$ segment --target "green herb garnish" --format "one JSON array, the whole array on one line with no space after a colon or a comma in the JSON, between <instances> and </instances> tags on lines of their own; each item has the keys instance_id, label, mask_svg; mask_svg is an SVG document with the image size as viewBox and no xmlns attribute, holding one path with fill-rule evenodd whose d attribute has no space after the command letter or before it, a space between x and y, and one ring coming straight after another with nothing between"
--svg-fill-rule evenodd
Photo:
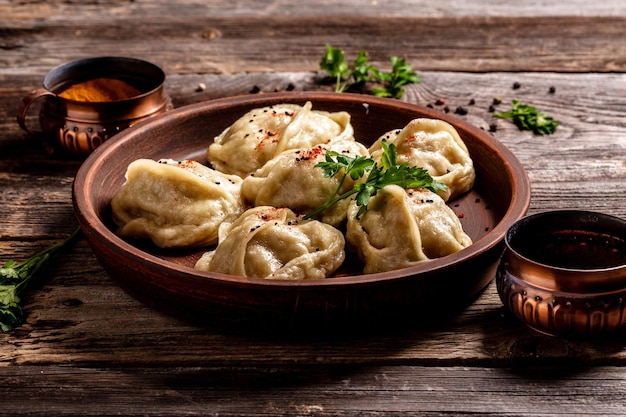
<instances>
[{"instance_id":1,"label":"green herb garnish","mask_svg":"<svg viewBox=\"0 0 626 417\"><path fill-rule=\"evenodd\" d=\"M390 73L382 72L374 68L373 70L376 77L387 85L386 87L377 87L372 90L374 95L380 97L401 98L404 93L403 87L408 84L414 83L418 83L421 81L418 75L413 70L411 66L403 59L393 56L390 59L392 63L392 69Z\"/></svg>"},{"instance_id":2,"label":"green herb garnish","mask_svg":"<svg viewBox=\"0 0 626 417\"><path fill-rule=\"evenodd\" d=\"M0 328L4 331L9 331L22 324L24 319L24 313L22 308L19 304L21 300L19 296L27 287L37 272L46 264L50 257L68 245L80 232L80 227L78 227L67 240L58 243L42 251L22 262L18 263L12 260L7 261L0 269Z\"/></svg>"},{"instance_id":3,"label":"green herb garnish","mask_svg":"<svg viewBox=\"0 0 626 417\"><path fill-rule=\"evenodd\" d=\"M304 218L309 219L327 209L339 201L356 194L355 200L359 210L356 217L357 219L367 211L370 198L376 195L378 191L388 185L397 185L406 189L427 189L435 193L446 188L444 184L434 180L426 170L420 167L412 167L405 163L398 165L396 148L394 144L389 144L383 140L381 144L383 151L380 164L368 157L358 156L353 158L333 151L327 151L325 160L314 166L322 169L324 177L333 177L342 172L342 177L334 194L320 207L307 214ZM355 181L367 175L366 181L355 184L353 188L339 195L339 193L345 181L348 176Z\"/></svg>"},{"instance_id":4,"label":"green herb garnish","mask_svg":"<svg viewBox=\"0 0 626 417\"><path fill-rule=\"evenodd\" d=\"M320 62L320 68L326 71L330 76L335 78L335 92L362 89L369 82L378 82L382 85L374 88L369 93L380 97L401 98L404 93L404 86L413 83L417 83L421 81L419 77L405 60L394 56L390 57L392 68L390 72L385 72L368 63L367 53L362 49L352 65L347 63L343 50L327 45L326 52Z\"/></svg>"},{"instance_id":5,"label":"green herb garnish","mask_svg":"<svg viewBox=\"0 0 626 417\"><path fill-rule=\"evenodd\" d=\"M528 105L516 100L512 100L512 109L507 112L492 114L495 117L511 120L521 130L529 130L538 135L545 135L554 133L558 125L558 121L547 115L541 112L532 106Z\"/></svg>"},{"instance_id":6,"label":"green herb garnish","mask_svg":"<svg viewBox=\"0 0 626 417\"><path fill-rule=\"evenodd\" d=\"M362 86L370 77L370 72L373 67L367 64L367 54L362 49L351 67L345 59L345 55L343 50L334 48L327 44L325 53L320 62L320 68L324 70L336 80L335 88L335 92L344 92L350 88L354 88L358 86Z\"/></svg>"}]
</instances>

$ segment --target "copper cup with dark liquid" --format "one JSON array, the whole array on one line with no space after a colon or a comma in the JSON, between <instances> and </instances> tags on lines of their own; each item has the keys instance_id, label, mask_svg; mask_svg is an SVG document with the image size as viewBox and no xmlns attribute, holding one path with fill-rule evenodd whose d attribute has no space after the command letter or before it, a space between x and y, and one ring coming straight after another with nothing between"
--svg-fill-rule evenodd
<instances>
[{"instance_id":1,"label":"copper cup with dark liquid","mask_svg":"<svg viewBox=\"0 0 626 417\"><path fill-rule=\"evenodd\" d=\"M496 279L498 293L505 307L515 316L530 327L543 333L560 336L589 337L612 334L626 326L626 220L602 213L580 210L555 210L528 216L518 221L509 228L505 237L505 250L497 270Z\"/></svg>"},{"instance_id":2,"label":"copper cup with dark liquid","mask_svg":"<svg viewBox=\"0 0 626 417\"><path fill-rule=\"evenodd\" d=\"M85 157L101 144L117 133L147 118L171 109L172 105L171 100L164 88L165 74L159 67L149 62L133 58L121 57L97 57L84 59L64 64L50 71L44 79L42 87L34 90L26 96L18 106L17 115L18 124L29 133L42 135L50 149L78 157ZM31 128L27 122L27 117L30 107L40 99L39 119L40 131Z\"/></svg>"}]
</instances>

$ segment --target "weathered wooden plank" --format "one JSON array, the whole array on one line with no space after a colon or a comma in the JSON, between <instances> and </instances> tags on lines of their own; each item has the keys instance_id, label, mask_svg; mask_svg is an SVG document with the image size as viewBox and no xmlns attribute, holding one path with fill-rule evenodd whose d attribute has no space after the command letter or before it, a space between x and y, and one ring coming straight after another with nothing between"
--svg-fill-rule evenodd
<instances>
[{"instance_id":1,"label":"weathered wooden plank","mask_svg":"<svg viewBox=\"0 0 626 417\"><path fill-rule=\"evenodd\" d=\"M181 16L174 13L152 20L142 15L143 24L141 32L136 30L137 16L117 15L110 19L103 19L101 15L79 15L80 19L71 22L71 17L21 20L18 28L12 20L0 20L0 29L3 35L0 39L0 68L5 72L17 69L50 67L85 56L83 51L89 51L89 55L124 55L151 60L161 66L169 73L221 73L299 71L315 70L327 44L344 49L353 60L360 48L368 51L372 62L380 66L389 66L389 56L404 57L418 69L452 71L521 71L600 72L623 71L626 67L626 40L623 35L626 20L625 16L601 16L590 18L574 16L505 17L470 16L466 17L396 17L392 19L381 19L377 16L354 16L347 20L345 16L238 16L226 18L210 15Z\"/></svg>"},{"instance_id":2,"label":"weathered wooden plank","mask_svg":"<svg viewBox=\"0 0 626 417\"><path fill-rule=\"evenodd\" d=\"M294 2L290 0L237 0L226 2L219 0L200 1L194 0L117 0L107 1L105 8L98 7L94 2L76 2L69 0L31 0L26 2L0 3L0 11L5 16L18 20L51 18L72 19L72 15L67 10L72 10L74 15L89 16L97 13L106 18L121 16L133 16L139 19L168 16L174 13L183 16L209 15L228 18L234 16L292 16L297 15L321 17L328 16L368 16L399 17L403 16L424 17L462 16L613 16L626 14L626 5L619 0L608 0L595 4L582 0L556 1L547 3L541 0L531 0L517 3L504 0L473 0L461 2L450 0L442 0L435 3L422 0L396 0L389 2L374 0L330 0L303 2Z\"/></svg>"},{"instance_id":3,"label":"weathered wooden plank","mask_svg":"<svg viewBox=\"0 0 626 417\"><path fill-rule=\"evenodd\" d=\"M357 367L350 366L270 367L175 367L158 369L132 368L107 368L45 367L29 366L0 369L3 382L0 393L11 401L3 402L3 412L13 415L45 415L86 416L109 415L141 416L148 415L170 416L191 415L345 416L456 415L521 415L563 416L578 415L599 416L622 416L626 397L626 371L620 368L605 367L584 369L568 368L491 369L459 367L379 366Z\"/></svg>"}]
</instances>

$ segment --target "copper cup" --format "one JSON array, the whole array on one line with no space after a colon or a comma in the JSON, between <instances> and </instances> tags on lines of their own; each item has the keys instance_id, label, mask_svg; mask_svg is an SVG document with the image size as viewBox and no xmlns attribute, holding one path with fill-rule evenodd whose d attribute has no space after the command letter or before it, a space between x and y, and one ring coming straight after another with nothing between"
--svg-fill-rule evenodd
<instances>
[{"instance_id":1,"label":"copper cup","mask_svg":"<svg viewBox=\"0 0 626 417\"><path fill-rule=\"evenodd\" d=\"M525 217L511 226L505 237L506 248L496 274L497 289L504 306L526 325L543 333L552 335L582 337L594 337L611 334L626 327L626 220L601 213L581 210L556 210Z\"/></svg>"},{"instance_id":2,"label":"copper cup","mask_svg":"<svg viewBox=\"0 0 626 417\"><path fill-rule=\"evenodd\" d=\"M172 105L171 100L164 88L165 74L158 66L143 60L123 57L97 57L70 62L53 69L44 78L43 87L36 89L26 96L18 106L17 115L18 124L30 134L42 134L44 139L54 151L58 150L76 157L85 157L101 144L117 133L147 118L171 109ZM120 99L93 101L61 97L62 93L74 85L103 77L121 81L133 88L138 94ZM30 107L40 99L42 100L39 113L39 122L41 131L34 131L27 126L26 118Z\"/></svg>"}]
</instances>

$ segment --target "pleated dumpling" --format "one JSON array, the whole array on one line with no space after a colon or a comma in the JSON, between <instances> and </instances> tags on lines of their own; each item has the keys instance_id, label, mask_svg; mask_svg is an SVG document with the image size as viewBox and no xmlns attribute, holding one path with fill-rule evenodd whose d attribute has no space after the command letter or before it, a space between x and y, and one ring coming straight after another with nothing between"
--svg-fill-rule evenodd
<instances>
[{"instance_id":1,"label":"pleated dumpling","mask_svg":"<svg viewBox=\"0 0 626 417\"><path fill-rule=\"evenodd\" d=\"M307 213L321 206L337 192L341 194L354 187L355 181L348 176L340 185L341 174L330 178L324 177L322 169L315 168L316 164L325 160L326 151L330 150L352 158L359 156L369 156L367 149L364 145L354 140L333 140L330 144L304 149L295 149L283 152L269 161L262 167L243 180L242 193L245 199L253 206L261 206L288 207L299 213ZM340 201L320 214L317 219L337 227L345 221L349 199Z\"/></svg>"},{"instance_id":2,"label":"pleated dumpling","mask_svg":"<svg viewBox=\"0 0 626 417\"><path fill-rule=\"evenodd\" d=\"M311 148L319 144L325 144L336 138L353 138L353 129L350 123L350 115L346 112L329 112L312 110L312 104L308 102L303 106L292 104L280 104L252 110L245 114L220 134L208 148L207 159L214 168L222 172L237 175L243 178L260 168L268 161L280 153L289 149Z\"/></svg>"},{"instance_id":3,"label":"pleated dumpling","mask_svg":"<svg viewBox=\"0 0 626 417\"><path fill-rule=\"evenodd\" d=\"M372 273L388 271L412 266L424 261L454 253L470 245L472 241L464 231L458 218L439 195L427 190L407 190L395 185L389 185L380 190L368 203L368 210L357 219L358 206L353 202L349 209L346 236L347 245L358 254L364 265L364 273Z\"/></svg>"},{"instance_id":4,"label":"pleated dumpling","mask_svg":"<svg viewBox=\"0 0 626 417\"><path fill-rule=\"evenodd\" d=\"M169 248L200 247L217 243L219 225L225 221L232 221L244 211L243 199L240 193L242 178L221 173L189 159L184 161L139 159L129 165L126 172L126 181L116 192L111 202L113 219L118 227L117 232L120 236L134 238L150 238L158 247Z\"/></svg>"},{"instance_id":5,"label":"pleated dumpling","mask_svg":"<svg viewBox=\"0 0 626 417\"><path fill-rule=\"evenodd\" d=\"M248 210L232 224L224 224L220 229L219 242L215 250L205 253L197 262L195 267L200 270L248 277L287 280L320 279L328 277L343 263L345 256L345 239L340 231L331 226L315 220L304 220L289 209L260 206Z\"/></svg>"},{"instance_id":6,"label":"pleated dumpling","mask_svg":"<svg viewBox=\"0 0 626 417\"><path fill-rule=\"evenodd\" d=\"M384 140L395 145L398 155L398 164L406 162L411 166L416 166L426 169L435 180L445 184L448 188L440 191L439 195L446 201L453 199L471 189L475 180L475 172L472 160L465 144L454 127L443 120L419 118L410 122L402 129L391 131L380 137L369 149L373 159L378 160L382 154L381 141Z\"/></svg>"}]
</instances>

